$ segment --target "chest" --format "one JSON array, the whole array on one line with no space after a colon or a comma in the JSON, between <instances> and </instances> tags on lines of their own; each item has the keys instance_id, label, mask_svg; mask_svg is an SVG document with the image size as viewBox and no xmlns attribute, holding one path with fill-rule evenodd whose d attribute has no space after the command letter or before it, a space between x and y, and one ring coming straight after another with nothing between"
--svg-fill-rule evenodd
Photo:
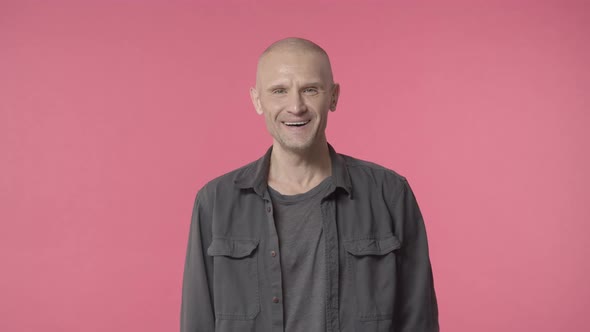
<instances>
[{"instance_id":1,"label":"chest","mask_svg":"<svg viewBox=\"0 0 590 332\"><path fill-rule=\"evenodd\" d=\"M276 203L274 207L269 197L261 197L255 194L243 196L213 210L212 221L212 232L214 237L257 239L262 242L271 237L278 236L278 232L288 232L297 231L297 225L288 217L320 219L323 225L333 225L337 233L338 238L342 241L377 237L381 234L388 234L395 233L394 225L389 206L384 198L378 194L370 194L352 199L344 193L335 192L314 205L310 205L299 209L283 209L279 207L279 211L275 211ZM277 226L276 221L277 213L280 220L289 220L286 229ZM304 233L314 227L300 227Z\"/></svg>"}]
</instances>

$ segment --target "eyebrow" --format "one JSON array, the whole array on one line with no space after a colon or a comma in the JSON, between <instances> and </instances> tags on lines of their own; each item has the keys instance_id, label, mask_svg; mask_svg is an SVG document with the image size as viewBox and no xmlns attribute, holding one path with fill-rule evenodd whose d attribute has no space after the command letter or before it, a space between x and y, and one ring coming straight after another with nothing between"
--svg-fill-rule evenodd
<instances>
[{"instance_id":1,"label":"eyebrow","mask_svg":"<svg viewBox=\"0 0 590 332\"><path fill-rule=\"evenodd\" d=\"M313 81L303 84L302 83L302 87L306 87L315 86L322 88L325 88L325 85L319 81ZM272 90L280 88L287 88L285 87L289 84L281 82L280 82L279 83L275 83L271 85L266 89L268 90Z\"/></svg>"},{"instance_id":2,"label":"eyebrow","mask_svg":"<svg viewBox=\"0 0 590 332\"><path fill-rule=\"evenodd\" d=\"M315 86L324 88L325 86L324 84L319 81L314 81L304 84L303 85L304 87Z\"/></svg>"},{"instance_id":3,"label":"eyebrow","mask_svg":"<svg viewBox=\"0 0 590 332\"><path fill-rule=\"evenodd\" d=\"M280 88L285 88L286 84L280 83L275 83L277 84L273 84L269 86L266 90L270 90L269 91Z\"/></svg>"}]
</instances>

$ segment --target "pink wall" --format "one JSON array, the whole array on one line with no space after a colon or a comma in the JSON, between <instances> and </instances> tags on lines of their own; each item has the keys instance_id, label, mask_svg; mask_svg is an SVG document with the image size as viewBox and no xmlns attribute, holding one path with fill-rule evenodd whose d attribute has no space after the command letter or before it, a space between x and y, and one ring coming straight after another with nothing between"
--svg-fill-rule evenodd
<instances>
[{"instance_id":1,"label":"pink wall","mask_svg":"<svg viewBox=\"0 0 590 332\"><path fill-rule=\"evenodd\" d=\"M328 1L173 1L109 1L91 3L2 1L0 7L0 331L147 331L176 331L178 326L181 280L190 214L195 193L208 180L260 156L271 142L263 122L249 102L248 89L254 80L256 56L273 40L293 35L314 39L331 53L336 79L343 87L338 111L331 116L328 132L331 143L341 152L376 161L407 175L415 190L427 222L442 328L444 332L583 331L590 323L589 175L590 7L588 1L459 1L431 3L416 1Z\"/></svg>"}]
</instances>

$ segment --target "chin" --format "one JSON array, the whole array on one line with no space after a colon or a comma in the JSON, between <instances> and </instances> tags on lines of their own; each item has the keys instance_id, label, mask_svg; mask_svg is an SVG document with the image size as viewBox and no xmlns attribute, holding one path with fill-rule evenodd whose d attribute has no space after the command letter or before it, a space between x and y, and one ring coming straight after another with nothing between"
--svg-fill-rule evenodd
<instances>
[{"instance_id":1,"label":"chin","mask_svg":"<svg viewBox=\"0 0 590 332\"><path fill-rule=\"evenodd\" d=\"M304 152L309 150L313 147L314 143L311 139L310 141L302 142L291 142L279 141L281 147L285 150L296 152Z\"/></svg>"},{"instance_id":2,"label":"chin","mask_svg":"<svg viewBox=\"0 0 590 332\"><path fill-rule=\"evenodd\" d=\"M308 151L321 142L321 139L315 135L310 135L307 137L299 137L302 139L294 139L288 135L283 136L275 132L276 135L272 135L274 139L274 142L278 144L283 150L298 153L300 153Z\"/></svg>"}]
</instances>

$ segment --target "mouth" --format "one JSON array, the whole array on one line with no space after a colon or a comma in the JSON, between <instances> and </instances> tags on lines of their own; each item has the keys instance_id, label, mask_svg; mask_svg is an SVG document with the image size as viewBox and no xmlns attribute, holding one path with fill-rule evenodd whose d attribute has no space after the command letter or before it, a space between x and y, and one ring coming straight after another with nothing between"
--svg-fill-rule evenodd
<instances>
[{"instance_id":1,"label":"mouth","mask_svg":"<svg viewBox=\"0 0 590 332\"><path fill-rule=\"evenodd\" d=\"M310 120L308 120L306 121L289 122L283 121L284 122L281 122L287 126L292 127L300 127L304 126L310 122Z\"/></svg>"}]
</instances>

